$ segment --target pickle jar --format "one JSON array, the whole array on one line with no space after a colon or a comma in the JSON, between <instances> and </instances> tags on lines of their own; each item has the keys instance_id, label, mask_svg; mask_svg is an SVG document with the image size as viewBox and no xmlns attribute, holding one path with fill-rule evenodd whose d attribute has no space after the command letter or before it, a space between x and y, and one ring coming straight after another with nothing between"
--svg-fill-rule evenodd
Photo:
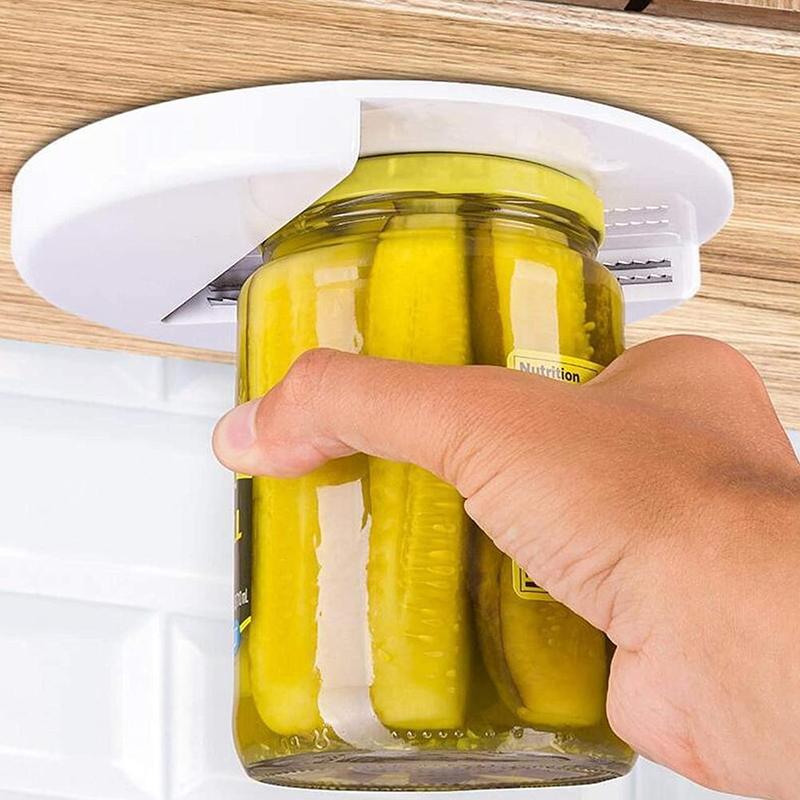
<instances>
[{"instance_id":1,"label":"pickle jar","mask_svg":"<svg viewBox=\"0 0 800 800\"><path fill-rule=\"evenodd\" d=\"M314 788L420 790L581 784L619 776L630 770L634 755L607 725L605 705L611 646L603 634L547 595L466 516L459 492L422 468L360 455L334 461L297 480L237 475L235 625L236 651L235 744L250 776L267 783ZM623 302L616 279L596 258L603 231L603 206L588 184L551 168L515 159L470 154L428 153L364 157L345 180L264 243L264 264L244 283L239 298L238 401L262 396L281 379L299 354L316 346L433 364L490 364L579 384L592 378L623 351Z\"/></svg>"}]
</instances>

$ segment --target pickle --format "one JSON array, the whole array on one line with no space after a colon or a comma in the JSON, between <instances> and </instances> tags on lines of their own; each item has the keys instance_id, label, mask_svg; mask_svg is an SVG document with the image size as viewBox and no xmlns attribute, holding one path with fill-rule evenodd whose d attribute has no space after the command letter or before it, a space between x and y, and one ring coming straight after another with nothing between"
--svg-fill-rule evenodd
<instances>
[{"instance_id":1,"label":"pickle","mask_svg":"<svg viewBox=\"0 0 800 800\"><path fill-rule=\"evenodd\" d=\"M512 560L502 554L484 534L477 532L479 538L474 576L477 628L484 663L503 703L522 721L538 727L556 729L593 726L603 720L605 702L607 665L604 635L564 606L550 599L522 599L513 589Z\"/></svg>"},{"instance_id":2,"label":"pickle","mask_svg":"<svg viewBox=\"0 0 800 800\"><path fill-rule=\"evenodd\" d=\"M588 727L601 722L605 707L607 662L604 635L564 606L549 599L532 600L520 598L513 589L512 560L505 557L500 572L500 619L503 648L510 675L523 703L515 712L527 723L558 729L566 727Z\"/></svg>"},{"instance_id":3,"label":"pickle","mask_svg":"<svg viewBox=\"0 0 800 800\"><path fill-rule=\"evenodd\" d=\"M471 275L474 348L478 362L505 366L508 355L514 348L591 359L592 351L586 319L586 302L583 273L584 265L581 256L556 239L550 241L497 222L488 222L476 226Z\"/></svg>"},{"instance_id":4,"label":"pickle","mask_svg":"<svg viewBox=\"0 0 800 800\"><path fill-rule=\"evenodd\" d=\"M501 700L510 711L518 717L523 704L507 662L504 651L501 621L501 591L500 582L504 555L481 530L476 527L473 531L474 541L472 570L473 596L476 607L475 622L480 647L487 672Z\"/></svg>"},{"instance_id":5,"label":"pickle","mask_svg":"<svg viewBox=\"0 0 800 800\"><path fill-rule=\"evenodd\" d=\"M466 590L467 524L462 498L454 488L417 466L370 457L370 488L372 515L368 569L369 622L371 633L374 675L371 692L375 712L384 725L396 729L454 729L464 724L470 648ZM460 218L455 214L418 213L391 221L379 238L370 277L365 351L372 355L432 364L466 364L471 360L467 303L467 274L464 231Z\"/></svg>"},{"instance_id":6,"label":"pickle","mask_svg":"<svg viewBox=\"0 0 800 800\"><path fill-rule=\"evenodd\" d=\"M331 463L309 475L294 479L253 478L253 538L252 621L247 631L252 695L259 716L269 728L280 735L309 735L323 726L319 706L321 679L317 663L317 626L319 567L317 552L321 536L318 498L321 488L361 480L367 475L364 460L354 457ZM360 345L361 334L358 329L360 272L368 263L373 249L350 241L320 250L282 255L255 275L246 287L245 307L248 347L245 359L247 370L245 391L248 399L261 396L281 380L298 355L321 344L355 351Z\"/></svg>"},{"instance_id":7,"label":"pickle","mask_svg":"<svg viewBox=\"0 0 800 800\"><path fill-rule=\"evenodd\" d=\"M624 343L622 298L620 288L614 276L605 270L596 269L593 275L592 291L587 291L587 318L593 321L588 327L590 339L593 347L592 361L606 366L624 351Z\"/></svg>"},{"instance_id":8,"label":"pickle","mask_svg":"<svg viewBox=\"0 0 800 800\"><path fill-rule=\"evenodd\" d=\"M237 650L235 670L236 680L236 703L234 719L234 739L240 757L258 760L265 757L269 757L277 739L276 734L264 724L253 701L248 650L245 636L241 645Z\"/></svg>"},{"instance_id":9,"label":"pickle","mask_svg":"<svg viewBox=\"0 0 800 800\"><path fill-rule=\"evenodd\" d=\"M481 653L487 670L502 701L525 723L545 728L588 727L603 720L607 670L604 635L552 599L523 599L513 590L513 561L499 552L485 535L478 533L473 579L476 622ZM477 227L471 279L473 315L483 310L482 317L472 325L476 352L488 363L505 365L508 354L515 348L589 359L593 352L585 319L586 305L582 257L556 241L547 241L496 223L485 223Z\"/></svg>"}]
</instances>

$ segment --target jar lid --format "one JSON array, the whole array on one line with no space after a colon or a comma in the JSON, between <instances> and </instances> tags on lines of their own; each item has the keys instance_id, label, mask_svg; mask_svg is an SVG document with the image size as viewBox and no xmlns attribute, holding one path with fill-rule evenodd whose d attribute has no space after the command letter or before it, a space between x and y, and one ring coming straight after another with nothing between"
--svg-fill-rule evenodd
<instances>
[{"instance_id":1,"label":"jar lid","mask_svg":"<svg viewBox=\"0 0 800 800\"><path fill-rule=\"evenodd\" d=\"M566 209L582 217L600 240L604 231L604 211L602 201L587 184L558 170L536 163L506 157L455 153L411 153L361 158L349 175L320 199L317 203L326 203L366 196L398 192L433 192L443 194L470 194L497 195L535 201Z\"/></svg>"}]
</instances>

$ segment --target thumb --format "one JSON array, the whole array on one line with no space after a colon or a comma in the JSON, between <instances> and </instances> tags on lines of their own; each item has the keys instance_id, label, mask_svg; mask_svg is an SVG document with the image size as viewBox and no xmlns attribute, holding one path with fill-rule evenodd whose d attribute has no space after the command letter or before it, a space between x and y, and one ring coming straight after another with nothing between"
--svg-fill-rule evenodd
<instances>
[{"instance_id":1,"label":"thumb","mask_svg":"<svg viewBox=\"0 0 800 800\"><path fill-rule=\"evenodd\" d=\"M332 459L360 452L397 461L415 463L445 479L468 497L476 480L473 454L484 450L481 445L495 440L504 427L504 410L513 404L511 386L519 377L527 378L519 388L530 400L531 378L502 368L474 366L435 366L388 360L321 349L306 352L297 359L282 381L263 397L238 406L221 419L214 432L213 445L218 459L227 467L246 474L292 477L307 473ZM541 378L543 397L558 387Z\"/></svg>"}]
</instances>

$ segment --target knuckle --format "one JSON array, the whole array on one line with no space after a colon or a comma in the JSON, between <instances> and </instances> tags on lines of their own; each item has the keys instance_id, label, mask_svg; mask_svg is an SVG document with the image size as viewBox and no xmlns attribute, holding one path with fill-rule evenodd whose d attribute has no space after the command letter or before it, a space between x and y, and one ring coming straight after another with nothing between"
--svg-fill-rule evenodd
<instances>
[{"instance_id":1,"label":"knuckle","mask_svg":"<svg viewBox=\"0 0 800 800\"><path fill-rule=\"evenodd\" d=\"M606 541L587 550L575 543L575 548L563 547L544 568L551 573L547 579L560 599L576 609L596 627L608 633L620 626L620 599L625 583L620 577L624 560L623 549L609 546ZM570 552L573 548L579 552ZM578 535L583 532L579 528Z\"/></svg>"},{"instance_id":2,"label":"knuckle","mask_svg":"<svg viewBox=\"0 0 800 800\"><path fill-rule=\"evenodd\" d=\"M440 428L439 434L440 444L440 457L437 471L450 483L460 489L465 485L465 473L470 472L472 463L480 450L474 432L470 433L470 427L464 424L463 420L454 415L444 421Z\"/></svg>"},{"instance_id":3,"label":"knuckle","mask_svg":"<svg viewBox=\"0 0 800 800\"><path fill-rule=\"evenodd\" d=\"M701 360L705 361L710 359L714 362L722 362L728 365L733 364L748 363L742 354L735 348L724 341L713 338L701 336L686 336L686 340L696 351L696 357Z\"/></svg>"},{"instance_id":4,"label":"knuckle","mask_svg":"<svg viewBox=\"0 0 800 800\"><path fill-rule=\"evenodd\" d=\"M683 357L687 357L708 369L720 369L728 371L732 370L745 373L751 373L757 378L757 373L749 360L738 350L728 343L718 339L697 335L680 335L668 337L668 341L677 346L685 353Z\"/></svg>"},{"instance_id":5,"label":"knuckle","mask_svg":"<svg viewBox=\"0 0 800 800\"><path fill-rule=\"evenodd\" d=\"M442 430L442 474L466 497L472 496L501 470L509 454L515 450L508 434L510 422L515 412L508 402L488 402L485 406L468 403L457 413L453 414Z\"/></svg>"},{"instance_id":6,"label":"knuckle","mask_svg":"<svg viewBox=\"0 0 800 800\"><path fill-rule=\"evenodd\" d=\"M658 364L662 360L683 366L684 372L691 370L702 376L725 384L734 381L746 388L757 389L763 386L763 382L758 372L749 359L733 346L721 340L705 336L688 334L678 334L651 340L631 349L620 360L631 361L626 356L631 355L641 365L643 361L649 359Z\"/></svg>"},{"instance_id":7,"label":"knuckle","mask_svg":"<svg viewBox=\"0 0 800 800\"><path fill-rule=\"evenodd\" d=\"M630 721L630 714L624 701L624 695L617 690L620 680L619 673L622 656L615 653L615 669L614 680L610 681L609 689L607 697L606 711L608 722L613 731L620 737L626 737L624 741L636 740L636 732L631 730Z\"/></svg>"},{"instance_id":8,"label":"knuckle","mask_svg":"<svg viewBox=\"0 0 800 800\"><path fill-rule=\"evenodd\" d=\"M695 339L696 351L695 357L701 365L727 375L746 387L757 388L763 386L762 378L750 360L732 345L722 341L705 337L692 337Z\"/></svg>"},{"instance_id":9,"label":"knuckle","mask_svg":"<svg viewBox=\"0 0 800 800\"><path fill-rule=\"evenodd\" d=\"M327 349L317 349L304 352L293 362L282 383L282 390L289 403L298 408L305 409L312 408L322 394L326 376L333 362L339 355L336 351Z\"/></svg>"}]
</instances>

